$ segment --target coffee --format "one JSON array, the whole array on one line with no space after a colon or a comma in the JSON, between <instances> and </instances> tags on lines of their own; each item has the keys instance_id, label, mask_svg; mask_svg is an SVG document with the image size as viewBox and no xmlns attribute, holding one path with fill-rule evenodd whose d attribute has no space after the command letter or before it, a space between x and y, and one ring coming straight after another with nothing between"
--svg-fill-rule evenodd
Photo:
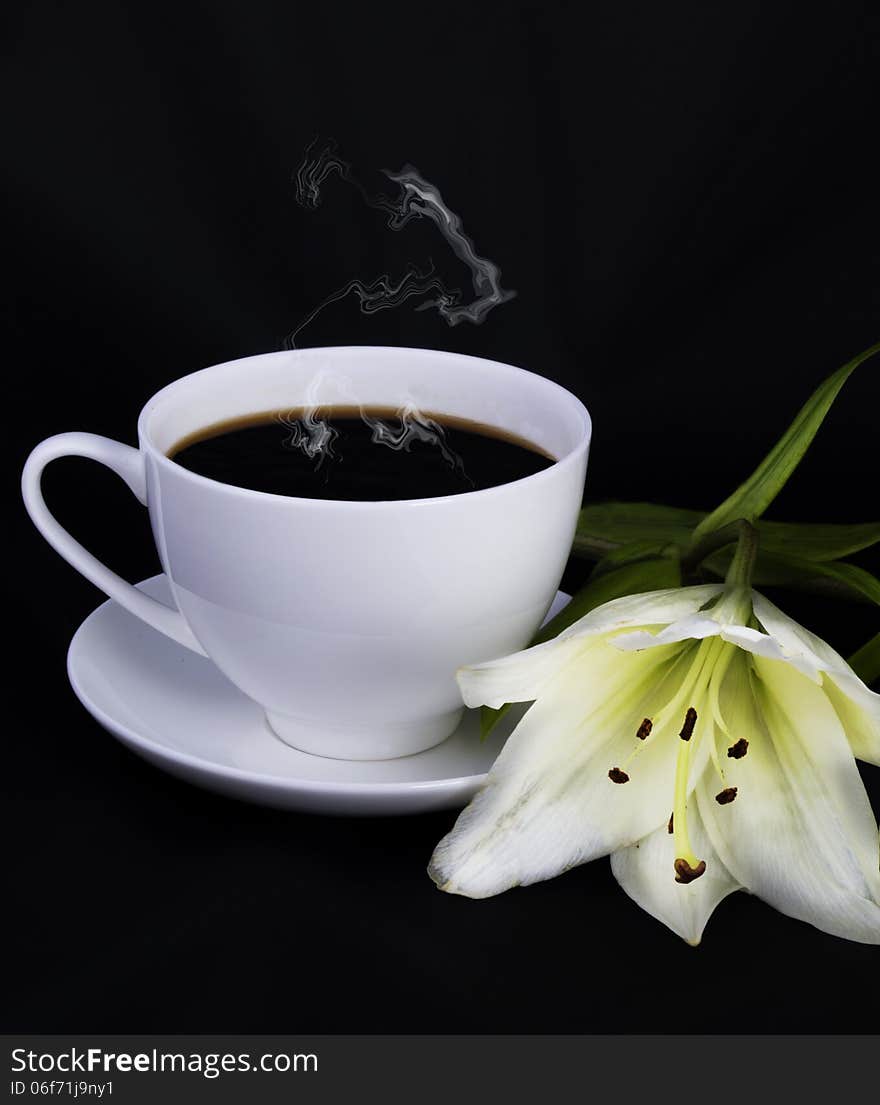
<instances>
[{"instance_id":1,"label":"coffee","mask_svg":"<svg viewBox=\"0 0 880 1105\"><path fill-rule=\"evenodd\" d=\"M377 407L365 408L335 406L305 410L267 411L211 425L185 437L168 451L168 456L189 471L220 482L252 490L287 496L343 501L392 501L453 495L509 483L537 473L553 464L555 459L530 442L490 426L450 416Z\"/></svg>"}]
</instances>

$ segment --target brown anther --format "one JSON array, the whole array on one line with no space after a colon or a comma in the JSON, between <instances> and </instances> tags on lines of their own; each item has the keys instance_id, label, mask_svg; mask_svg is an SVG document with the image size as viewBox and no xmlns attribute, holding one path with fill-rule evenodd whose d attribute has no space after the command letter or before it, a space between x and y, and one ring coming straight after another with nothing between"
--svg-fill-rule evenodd
<instances>
[{"instance_id":1,"label":"brown anther","mask_svg":"<svg viewBox=\"0 0 880 1105\"><path fill-rule=\"evenodd\" d=\"M674 830L674 812L670 816L667 827L668 834L673 834Z\"/></svg>"},{"instance_id":2,"label":"brown anther","mask_svg":"<svg viewBox=\"0 0 880 1105\"><path fill-rule=\"evenodd\" d=\"M703 875L706 869L706 864L704 860L700 860L696 867L691 867L689 863L683 858L677 858L674 863L674 867L676 874L675 882L683 884L688 884Z\"/></svg>"},{"instance_id":3,"label":"brown anther","mask_svg":"<svg viewBox=\"0 0 880 1105\"><path fill-rule=\"evenodd\" d=\"M629 781L629 775L617 767L613 767L608 773L608 776L614 783L623 784Z\"/></svg>"},{"instance_id":4,"label":"brown anther","mask_svg":"<svg viewBox=\"0 0 880 1105\"><path fill-rule=\"evenodd\" d=\"M715 796L715 800L721 805L729 804L737 797L737 787L727 787Z\"/></svg>"},{"instance_id":5,"label":"brown anther","mask_svg":"<svg viewBox=\"0 0 880 1105\"><path fill-rule=\"evenodd\" d=\"M687 741L691 740L697 719L697 712L693 707L689 707L686 712L684 723L679 735L683 740Z\"/></svg>"},{"instance_id":6,"label":"brown anther","mask_svg":"<svg viewBox=\"0 0 880 1105\"><path fill-rule=\"evenodd\" d=\"M735 744L728 748L727 752L727 756L735 759L739 759L745 756L747 752L749 742L744 738L740 738Z\"/></svg>"},{"instance_id":7,"label":"brown anther","mask_svg":"<svg viewBox=\"0 0 880 1105\"><path fill-rule=\"evenodd\" d=\"M645 740L650 734L652 730L652 722L649 718L645 718L640 725L636 733L636 737L640 740Z\"/></svg>"}]
</instances>

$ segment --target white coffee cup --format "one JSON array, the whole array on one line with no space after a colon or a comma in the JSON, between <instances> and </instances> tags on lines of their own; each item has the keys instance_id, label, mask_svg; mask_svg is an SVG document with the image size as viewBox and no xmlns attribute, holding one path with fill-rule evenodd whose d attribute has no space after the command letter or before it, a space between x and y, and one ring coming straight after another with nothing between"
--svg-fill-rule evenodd
<instances>
[{"instance_id":1,"label":"white coffee cup","mask_svg":"<svg viewBox=\"0 0 880 1105\"><path fill-rule=\"evenodd\" d=\"M23 473L23 494L29 515L48 542L81 573L127 610L179 643L209 657L236 686L262 706L273 729L282 740L306 752L337 758L382 759L417 753L442 741L456 727L463 707L454 675L459 666L509 653L526 645L552 602L569 553L582 496L591 432L590 416L577 398L551 381L510 365L446 352L408 348L340 347L273 353L216 365L177 380L148 400L138 420L139 450L89 433L64 433L45 440L30 455ZM199 429L249 413L339 403L397 407L404 396L423 411L461 417L514 433L556 457L556 463L529 477L488 489L436 498L373 502L319 500L275 495L240 488L194 474L165 455L177 442ZM91 457L113 469L148 508L156 546L178 609L170 609L122 580L69 535L48 511L40 490L41 470L53 459L69 455Z\"/></svg>"}]
</instances>

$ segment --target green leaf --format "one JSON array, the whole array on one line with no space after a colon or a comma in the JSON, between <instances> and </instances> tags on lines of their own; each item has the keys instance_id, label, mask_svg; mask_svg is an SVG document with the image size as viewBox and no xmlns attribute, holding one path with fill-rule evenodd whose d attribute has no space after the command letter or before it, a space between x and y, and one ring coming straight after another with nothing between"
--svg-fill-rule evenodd
<instances>
[{"instance_id":1,"label":"green leaf","mask_svg":"<svg viewBox=\"0 0 880 1105\"><path fill-rule=\"evenodd\" d=\"M757 586L783 586L848 600L880 604L880 580L861 567L843 562L817 562L790 555L759 550L752 581ZM712 554L703 565L716 575L724 576L731 559L731 547Z\"/></svg>"},{"instance_id":2,"label":"green leaf","mask_svg":"<svg viewBox=\"0 0 880 1105\"><path fill-rule=\"evenodd\" d=\"M855 672L868 685L880 679L880 632L849 657L848 662Z\"/></svg>"},{"instance_id":3,"label":"green leaf","mask_svg":"<svg viewBox=\"0 0 880 1105\"><path fill-rule=\"evenodd\" d=\"M551 639L592 610L609 601L630 594L676 587L682 583L677 559L657 559L624 565L588 581L585 586L578 590L567 605L537 633L531 641L532 645L539 644ZM485 739L510 708L509 703L497 709L481 707L481 739Z\"/></svg>"},{"instance_id":4,"label":"green leaf","mask_svg":"<svg viewBox=\"0 0 880 1105\"><path fill-rule=\"evenodd\" d=\"M739 518L753 521L761 516L788 480L808 448L838 393L849 376L857 366L880 350L880 342L860 354L826 379L806 402L787 430L747 480L697 526L693 536L695 540Z\"/></svg>"},{"instance_id":5,"label":"green leaf","mask_svg":"<svg viewBox=\"0 0 880 1105\"><path fill-rule=\"evenodd\" d=\"M679 547L673 543L659 543L655 541L635 541L611 551L600 561L594 566L589 579L593 581L621 567L642 562L667 558L679 561Z\"/></svg>"},{"instance_id":6,"label":"green leaf","mask_svg":"<svg viewBox=\"0 0 880 1105\"><path fill-rule=\"evenodd\" d=\"M689 542L693 530L705 516L703 512L643 502L608 502L588 505L581 510L572 550L573 554L588 559L598 559L614 549L638 541L654 542L659 545L674 543L683 546Z\"/></svg>"},{"instance_id":7,"label":"green leaf","mask_svg":"<svg viewBox=\"0 0 880 1105\"><path fill-rule=\"evenodd\" d=\"M658 550L667 544L676 544L683 550L690 542L692 532L707 515L702 512L649 503L610 502L587 506L581 511L572 551L573 555L586 559L606 558L623 547L645 541ZM771 551L795 551L798 556L811 560L824 561L840 559L880 542L880 522L856 524L826 524L774 522L762 519L757 524L761 548Z\"/></svg>"},{"instance_id":8,"label":"green leaf","mask_svg":"<svg viewBox=\"0 0 880 1105\"><path fill-rule=\"evenodd\" d=\"M857 524L804 524L775 522L762 520L757 523L760 546L766 550L783 552L795 550L796 555L808 560L823 561L837 560L867 548L880 541L880 522Z\"/></svg>"}]
</instances>

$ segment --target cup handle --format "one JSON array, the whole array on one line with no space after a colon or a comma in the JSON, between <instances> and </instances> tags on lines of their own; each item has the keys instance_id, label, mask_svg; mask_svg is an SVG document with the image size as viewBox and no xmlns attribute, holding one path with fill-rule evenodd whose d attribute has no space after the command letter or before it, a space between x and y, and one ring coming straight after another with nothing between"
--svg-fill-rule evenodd
<instances>
[{"instance_id":1,"label":"cup handle","mask_svg":"<svg viewBox=\"0 0 880 1105\"><path fill-rule=\"evenodd\" d=\"M105 465L121 477L142 504L146 504L146 480L144 459L138 450L105 437L89 433L72 432L53 436L40 443L29 456L22 473L22 492L26 508L37 529L54 549L85 577L132 614L180 644L202 655L206 654L180 612L166 606L134 587L112 571L88 551L62 527L47 508L41 489L41 476L46 465L53 460L65 456L80 456L95 460Z\"/></svg>"}]
</instances>

